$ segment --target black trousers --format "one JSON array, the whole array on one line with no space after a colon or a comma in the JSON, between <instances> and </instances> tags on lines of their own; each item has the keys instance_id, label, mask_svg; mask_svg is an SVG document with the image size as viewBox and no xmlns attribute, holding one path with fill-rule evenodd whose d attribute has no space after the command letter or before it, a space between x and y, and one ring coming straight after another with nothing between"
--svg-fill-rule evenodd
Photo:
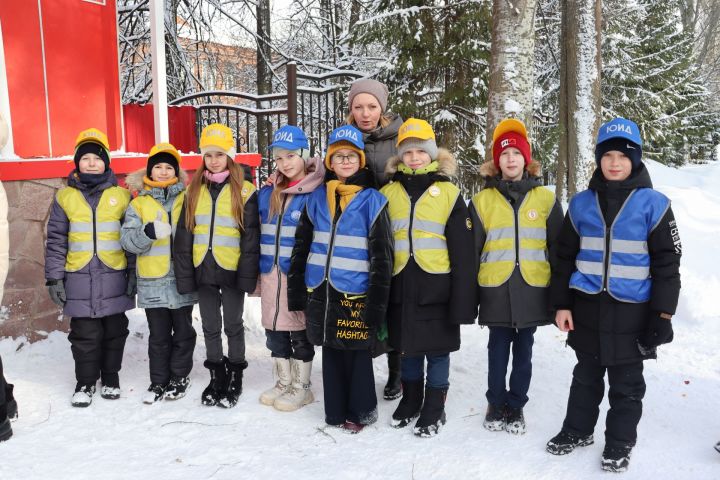
<instances>
[{"instance_id":1,"label":"black trousers","mask_svg":"<svg viewBox=\"0 0 720 480\"><path fill-rule=\"evenodd\" d=\"M150 378L152 383L167 384L171 376L188 377L193 365L193 355L196 342L196 332L192 324L192 306L186 306L177 309L161 308L149 308L145 310L150 332L148 346Z\"/></svg>"},{"instance_id":2,"label":"black trousers","mask_svg":"<svg viewBox=\"0 0 720 480\"><path fill-rule=\"evenodd\" d=\"M573 377L563 429L577 435L592 435L599 416L599 406L604 396L604 377L606 370L608 375L609 391L608 397L610 407L606 419L605 442L611 446L634 446L637 438L637 426L642 415L642 402L646 389L643 373L643 365L642 361L629 364L605 367L590 358L578 354L578 362L573 371Z\"/></svg>"},{"instance_id":3,"label":"black trousers","mask_svg":"<svg viewBox=\"0 0 720 480\"><path fill-rule=\"evenodd\" d=\"M313 360L314 356L314 347L308 340L306 330L292 331L276 331L266 329L266 346L271 352L271 356L277 358L292 358L299 361L308 362Z\"/></svg>"},{"instance_id":4,"label":"black trousers","mask_svg":"<svg viewBox=\"0 0 720 480\"><path fill-rule=\"evenodd\" d=\"M371 352L367 350L340 350L328 347L323 347L322 368L323 374L326 423L330 425L341 425L348 421L355 423L367 425L374 423L377 419L377 399L375 389Z\"/></svg>"},{"instance_id":5,"label":"black trousers","mask_svg":"<svg viewBox=\"0 0 720 480\"><path fill-rule=\"evenodd\" d=\"M76 380L82 384L95 384L101 377L103 385L112 386L119 386L119 378L118 373L121 369L123 353L128 331L128 319L124 313L97 318L77 317L71 318L69 339L75 364Z\"/></svg>"},{"instance_id":6,"label":"black trousers","mask_svg":"<svg viewBox=\"0 0 720 480\"><path fill-rule=\"evenodd\" d=\"M0 356L0 423L4 420L7 415L6 402L7 402L6 395L6 389L7 383L4 377L2 359Z\"/></svg>"}]
</instances>

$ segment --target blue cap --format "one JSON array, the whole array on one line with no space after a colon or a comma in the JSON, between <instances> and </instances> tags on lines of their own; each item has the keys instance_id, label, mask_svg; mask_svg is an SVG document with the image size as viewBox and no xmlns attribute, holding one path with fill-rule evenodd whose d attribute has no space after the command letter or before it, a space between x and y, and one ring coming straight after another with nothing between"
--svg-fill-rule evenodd
<instances>
[{"instance_id":1,"label":"blue cap","mask_svg":"<svg viewBox=\"0 0 720 480\"><path fill-rule=\"evenodd\" d=\"M601 125L599 130L595 152L596 161L599 166L602 156L607 152L613 150L619 151L626 155L631 161L634 169L638 168L642 162L642 141L640 134L639 127L633 121L619 117Z\"/></svg>"},{"instance_id":2,"label":"blue cap","mask_svg":"<svg viewBox=\"0 0 720 480\"><path fill-rule=\"evenodd\" d=\"M276 131L273 137L273 141L269 146L269 148L279 148L291 151L301 150L309 148L309 143L302 129L298 127L289 125L285 125Z\"/></svg>"},{"instance_id":3,"label":"blue cap","mask_svg":"<svg viewBox=\"0 0 720 480\"><path fill-rule=\"evenodd\" d=\"M640 136L639 128L636 123L630 120L618 117L600 126L596 143L599 144L613 138L622 138L630 141L642 148L642 140Z\"/></svg>"},{"instance_id":4,"label":"blue cap","mask_svg":"<svg viewBox=\"0 0 720 480\"><path fill-rule=\"evenodd\" d=\"M361 131L352 125L344 125L338 128L337 128L331 132L328 145L332 145L339 142L347 142L351 144L361 151L364 150L364 146L363 135Z\"/></svg>"}]
</instances>

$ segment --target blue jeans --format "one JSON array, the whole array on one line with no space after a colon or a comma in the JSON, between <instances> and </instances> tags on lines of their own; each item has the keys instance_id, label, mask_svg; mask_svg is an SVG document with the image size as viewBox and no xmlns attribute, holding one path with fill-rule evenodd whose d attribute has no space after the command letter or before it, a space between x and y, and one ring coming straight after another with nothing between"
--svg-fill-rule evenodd
<instances>
[{"instance_id":1,"label":"blue jeans","mask_svg":"<svg viewBox=\"0 0 720 480\"><path fill-rule=\"evenodd\" d=\"M532 349L536 327L519 329L504 327L489 327L490 332L488 346L488 389L486 395L488 402L493 405L499 407L507 404L510 408L522 408L528 401L527 393L529 389L532 373ZM510 389L506 389L506 378L511 346L513 357L509 383Z\"/></svg>"},{"instance_id":2,"label":"blue jeans","mask_svg":"<svg viewBox=\"0 0 720 480\"><path fill-rule=\"evenodd\" d=\"M450 354L446 353L444 354L409 356L403 356L401 367L401 379L406 382L415 382L423 380L424 366L424 362L427 358L427 365L426 386L431 388L440 389L445 389L449 388L449 376Z\"/></svg>"}]
</instances>

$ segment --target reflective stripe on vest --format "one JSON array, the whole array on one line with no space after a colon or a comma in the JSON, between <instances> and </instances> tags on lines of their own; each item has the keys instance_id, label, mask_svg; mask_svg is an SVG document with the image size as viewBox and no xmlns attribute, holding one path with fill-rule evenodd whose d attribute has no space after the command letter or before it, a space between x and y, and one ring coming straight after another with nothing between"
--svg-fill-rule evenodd
<instances>
[{"instance_id":1,"label":"reflective stripe on vest","mask_svg":"<svg viewBox=\"0 0 720 480\"><path fill-rule=\"evenodd\" d=\"M325 186L323 185L310 194L306 204L307 213L314 226L312 243L306 265L305 280L308 288L316 288L327 278L333 288L342 293L353 294L365 294L368 287L370 262L368 248L368 236L373 224L387 202L386 198L374 189L366 189L358 192L345 209L334 226L328 206ZM326 277L326 268L329 264L329 272Z\"/></svg>"},{"instance_id":2,"label":"reflective stripe on vest","mask_svg":"<svg viewBox=\"0 0 720 480\"><path fill-rule=\"evenodd\" d=\"M95 211L91 208L81 191L73 187L67 187L60 190L57 194L58 203L64 211L69 221L68 244L68 252L66 258L65 270L69 272L78 271L87 265L95 253L102 262L108 267L115 270L124 270L127 266L127 259L120 243L121 222L130 199L130 195L128 191L120 187L114 186L104 190L101 196Z\"/></svg>"},{"instance_id":3,"label":"reflective stripe on vest","mask_svg":"<svg viewBox=\"0 0 720 480\"><path fill-rule=\"evenodd\" d=\"M241 253L240 247L241 233L232 211L231 187L228 182L222 189L214 202L207 186L202 184L195 212L195 226L193 230L193 261L195 268L200 265L210 249L216 262L224 270L237 270ZM241 193L244 205L249 197L255 192L255 187L249 181L244 181Z\"/></svg>"},{"instance_id":4,"label":"reflective stripe on vest","mask_svg":"<svg viewBox=\"0 0 720 480\"><path fill-rule=\"evenodd\" d=\"M492 287L504 284L510 277L518 263L523 278L529 285L537 287L547 287L550 280L550 267L547 248L546 231L547 220L555 202L554 194L544 187L537 187L530 190L525 196L516 216L514 209L507 199L495 188L484 189L473 198L473 204L481 220L487 237L481 253L478 284L485 287ZM515 245L516 235L519 241L519 246Z\"/></svg>"},{"instance_id":5,"label":"reflective stripe on vest","mask_svg":"<svg viewBox=\"0 0 720 480\"><path fill-rule=\"evenodd\" d=\"M591 294L598 294L604 287L612 297L618 300L631 303L640 303L649 301L652 283L650 276L650 257L647 244L647 239L663 217L670 205L669 199L660 193L648 188L641 188L632 191L622 206L610 228L609 253L606 253L606 226L596 193L590 189L579 193L571 200L568 211L574 227L580 237L580 249L576 257L575 269L570 279L570 287ZM606 257L608 266L606 274L605 267Z\"/></svg>"},{"instance_id":6,"label":"reflective stripe on vest","mask_svg":"<svg viewBox=\"0 0 720 480\"><path fill-rule=\"evenodd\" d=\"M286 199L281 213L282 219L280 229L277 228L278 214L274 214L273 218L269 218L270 198L274 187L268 186L262 188L258 195L258 203L261 225L260 248L260 273L269 273L277 262L283 273L287 274L290 266L290 259L295 240L295 232L307 200L308 194L293 195L288 206Z\"/></svg>"},{"instance_id":7,"label":"reflective stripe on vest","mask_svg":"<svg viewBox=\"0 0 720 480\"><path fill-rule=\"evenodd\" d=\"M456 186L448 182L434 182L412 206L409 196L400 182L393 182L381 188L381 192L389 199L388 207L392 225L394 244L394 263L393 276L403 271L411 255L422 270L432 274L450 273L450 263L445 234L446 225L460 192Z\"/></svg>"},{"instance_id":8,"label":"reflective stripe on vest","mask_svg":"<svg viewBox=\"0 0 720 480\"><path fill-rule=\"evenodd\" d=\"M160 278L165 276L170 272L171 258L171 237L154 240L149 251L137 256L137 276L143 278ZM143 224L151 223L157 219L157 213L161 213L163 222L171 222L172 228L172 235L174 236L178 220L181 213L185 192L181 192L176 197L173 203L169 219L164 207L150 195L142 195L134 199L130 204L138 214Z\"/></svg>"}]
</instances>

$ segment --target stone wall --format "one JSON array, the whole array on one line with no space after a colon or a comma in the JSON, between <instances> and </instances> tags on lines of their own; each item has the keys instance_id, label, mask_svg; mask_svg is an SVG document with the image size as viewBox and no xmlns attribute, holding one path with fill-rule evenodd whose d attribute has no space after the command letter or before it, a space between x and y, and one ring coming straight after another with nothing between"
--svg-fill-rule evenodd
<instances>
[{"instance_id":1,"label":"stone wall","mask_svg":"<svg viewBox=\"0 0 720 480\"><path fill-rule=\"evenodd\" d=\"M45 180L2 182L7 194L9 207L8 218L10 242L9 256L10 260L9 270L2 301L2 319L0 319L0 337L5 336L15 337L24 336L31 342L44 338L49 332L56 330L68 331L69 319L63 316L61 310L50 299L45 286L44 269L44 249L46 237L46 227L53 199L57 190L66 184L64 179L49 179Z\"/></svg>"}]
</instances>

